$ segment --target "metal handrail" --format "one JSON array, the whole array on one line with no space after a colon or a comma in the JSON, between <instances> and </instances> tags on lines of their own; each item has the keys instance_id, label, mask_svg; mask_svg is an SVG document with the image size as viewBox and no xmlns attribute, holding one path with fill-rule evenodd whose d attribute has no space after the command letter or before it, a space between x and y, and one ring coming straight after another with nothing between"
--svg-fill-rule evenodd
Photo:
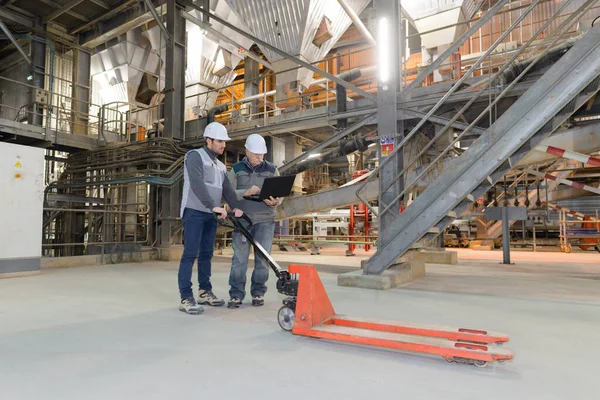
<instances>
[{"instance_id":1,"label":"metal handrail","mask_svg":"<svg viewBox=\"0 0 600 400\"><path fill-rule=\"evenodd\" d=\"M490 47L485 53L481 55L473 65L469 69L419 122L408 134L384 161L379 165L378 170L391 161L393 157L404 145L409 140L415 135L422 126L461 85L494 50L519 24L533 9L541 0L535 0L527 9ZM446 51L437 59L437 63L432 64L427 70L422 73L411 83L407 89L410 89L416 86L415 82L425 79L425 73L430 74L430 68L442 63L452 52ZM375 213L366 200L362 197L360 193L373 178L376 174L374 173L358 188L356 193L358 198ZM392 185L394 185L407 169L406 167L386 188L380 191L382 193L386 192ZM473 33L471 29L461 36L460 43L464 42ZM391 202L381 213L382 216L397 200ZM487 83L480 91L481 92L487 88L494 79L490 79ZM459 112L451 122L452 124L462 112ZM477 97L475 95L468 104L472 104ZM489 11L495 13L499 7ZM431 144L438 138L436 134L436 138L432 139ZM416 158L421 157L420 153ZM497 6L502 4L498 2Z\"/></svg>"},{"instance_id":2,"label":"metal handrail","mask_svg":"<svg viewBox=\"0 0 600 400\"><path fill-rule=\"evenodd\" d=\"M400 199L413 185L419 181L424 174L430 170L432 166L436 163L453 148L456 143L471 129L476 125L478 121L491 110L493 106L497 104L528 72L546 53L562 36L570 26L574 23L573 19L578 20L596 0L589 0L577 10L582 10L579 17L575 18L577 12L573 14L558 27L552 34L559 32L556 37L541 54L538 55L512 83L501 93L495 99L465 130L458 135L439 156L427 166L422 173L405 188L390 204L392 204ZM535 37L541 33L552 20L555 19L558 13L572 1L570 0L561 7L544 26L537 31ZM442 132L446 130L458 117L464 111L465 107L462 108L444 128ZM387 206L380 214L384 214L391 206ZM470 106L476 97L475 97L466 105ZM498 74L496 74L490 81L494 80ZM523 51L528 46L522 46Z\"/></svg>"},{"instance_id":3,"label":"metal handrail","mask_svg":"<svg viewBox=\"0 0 600 400\"><path fill-rule=\"evenodd\" d=\"M557 36L535 60L497 97L493 103L489 106L477 117L475 121L468 126L434 161L430 163L422 173L414 180L384 209L380 212L383 214L389 210L393 204L397 201L417 182L446 154L450 151L459 140L463 137L465 133L471 130L475 125L500 99L506 95L510 90L541 58L560 38L564 32L563 28L571 25L571 21L579 14L586 11L594 1L590 0L575 12L554 31L552 36L559 32ZM446 125L430 142L423 150L399 175L400 178L408 169L427 149L431 147L435 142L459 117L496 78L532 43L535 39L561 12L571 2L569 1L564 3L556 13L532 36L530 40L515 53L511 58L487 83ZM406 137L394 152L399 150L409 137ZM359 192L364 189L362 185L357 192L358 197L362 199ZM390 185L382 191L386 192ZM383 162L388 162L389 158ZM375 177L374 174L369 178ZM426 116L422 122L429 116Z\"/></svg>"}]
</instances>

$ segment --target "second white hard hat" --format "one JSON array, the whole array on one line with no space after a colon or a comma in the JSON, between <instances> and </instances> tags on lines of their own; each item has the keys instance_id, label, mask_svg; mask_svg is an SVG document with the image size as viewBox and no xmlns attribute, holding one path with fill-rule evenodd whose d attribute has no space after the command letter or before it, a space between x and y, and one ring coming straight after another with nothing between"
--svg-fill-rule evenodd
<instances>
[{"instance_id":1,"label":"second white hard hat","mask_svg":"<svg viewBox=\"0 0 600 400\"><path fill-rule=\"evenodd\" d=\"M223 125L218 122L212 122L207 125L204 131L203 137L206 138L212 138L212 139L228 141L231 140L227 133L227 129Z\"/></svg>"},{"instance_id":2,"label":"second white hard hat","mask_svg":"<svg viewBox=\"0 0 600 400\"><path fill-rule=\"evenodd\" d=\"M245 148L249 151L256 154L267 154L267 149L265 139L261 135L257 134L251 134L246 140L245 144Z\"/></svg>"}]
</instances>

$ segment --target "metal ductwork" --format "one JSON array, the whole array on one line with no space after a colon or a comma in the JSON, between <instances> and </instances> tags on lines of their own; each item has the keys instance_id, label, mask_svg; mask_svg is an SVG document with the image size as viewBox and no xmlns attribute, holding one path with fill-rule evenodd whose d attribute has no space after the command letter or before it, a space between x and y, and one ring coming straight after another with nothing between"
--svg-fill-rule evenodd
<instances>
[{"instance_id":1,"label":"metal ductwork","mask_svg":"<svg viewBox=\"0 0 600 400\"><path fill-rule=\"evenodd\" d=\"M536 64L534 70L539 70L552 65L564 55L575 43L576 39L572 39L551 49L545 54L542 57ZM502 84L509 84L527 68L532 63L535 58L531 58L514 64L505 70L502 74Z\"/></svg>"},{"instance_id":2,"label":"metal ductwork","mask_svg":"<svg viewBox=\"0 0 600 400\"><path fill-rule=\"evenodd\" d=\"M218 115L224 112L228 109L229 105L230 104L222 104L211 108L208 113L207 119L207 123L210 123L215 121L217 115Z\"/></svg>"}]
</instances>

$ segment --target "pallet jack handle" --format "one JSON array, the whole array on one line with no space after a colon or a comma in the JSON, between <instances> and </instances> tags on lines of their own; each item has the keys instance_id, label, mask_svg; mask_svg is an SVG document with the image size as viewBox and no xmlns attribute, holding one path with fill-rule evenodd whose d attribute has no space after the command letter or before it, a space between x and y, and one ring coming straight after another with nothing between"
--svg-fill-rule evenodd
<instances>
[{"instance_id":1,"label":"pallet jack handle","mask_svg":"<svg viewBox=\"0 0 600 400\"><path fill-rule=\"evenodd\" d=\"M284 271L270 255L253 237L250 233L250 229L252 228L253 224L252 220L245 214L238 218L232 213L228 213L226 219L229 223L222 219L217 218L218 223L225 227L233 229L240 232L249 242L255 249L255 256L259 255L265 259L278 278L282 278L282 275L286 275L288 271ZM218 215L220 214L216 213L214 214Z\"/></svg>"}]
</instances>

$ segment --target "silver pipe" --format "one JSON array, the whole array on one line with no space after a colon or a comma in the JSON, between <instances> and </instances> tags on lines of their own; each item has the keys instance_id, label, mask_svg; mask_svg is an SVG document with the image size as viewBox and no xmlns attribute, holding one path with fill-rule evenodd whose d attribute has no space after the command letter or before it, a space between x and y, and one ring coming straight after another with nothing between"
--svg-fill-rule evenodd
<instances>
[{"instance_id":1,"label":"silver pipe","mask_svg":"<svg viewBox=\"0 0 600 400\"><path fill-rule=\"evenodd\" d=\"M376 42L371 34L362 22L359 17L353 9L347 5L347 3L343 0L338 0L338 2L350 18L361 33L367 40L371 45L375 46Z\"/></svg>"}]
</instances>

